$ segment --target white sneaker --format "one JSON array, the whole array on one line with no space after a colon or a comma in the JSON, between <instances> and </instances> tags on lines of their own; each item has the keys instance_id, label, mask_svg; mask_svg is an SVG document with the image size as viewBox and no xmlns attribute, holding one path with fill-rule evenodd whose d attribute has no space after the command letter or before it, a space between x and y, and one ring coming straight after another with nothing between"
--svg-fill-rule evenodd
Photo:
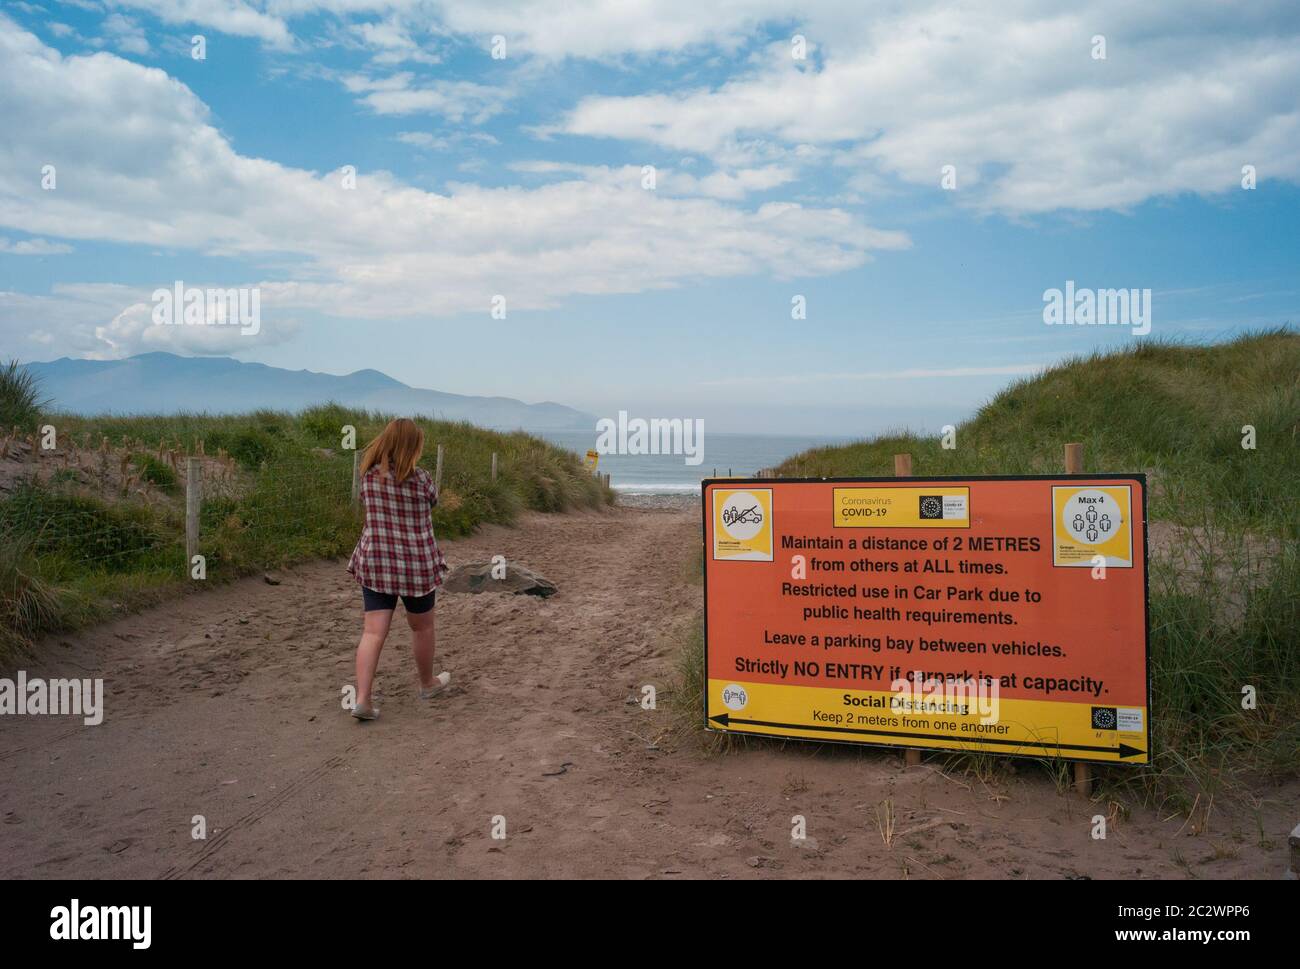
<instances>
[{"instance_id":1,"label":"white sneaker","mask_svg":"<svg viewBox=\"0 0 1300 969\"><path fill-rule=\"evenodd\" d=\"M421 688L418 692L418 698L421 700L428 700L435 697L446 689L450 682L451 674L444 670L435 677L435 683L427 689Z\"/></svg>"}]
</instances>

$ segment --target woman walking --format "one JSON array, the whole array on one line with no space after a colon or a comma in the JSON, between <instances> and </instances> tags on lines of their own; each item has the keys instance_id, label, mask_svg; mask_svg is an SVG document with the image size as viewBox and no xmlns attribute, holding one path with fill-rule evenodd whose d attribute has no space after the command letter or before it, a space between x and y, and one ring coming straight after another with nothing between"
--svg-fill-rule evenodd
<instances>
[{"instance_id":1,"label":"woman walking","mask_svg":"<svg viewBox=\"0 0 1300 969\"><path fill-rule=\"evenodd\" d=\"M365 451L360 464L360 498L365 514L365 526L347 567L362 587L364 627L356 655L356 703L351 716L363 721L376 719L378 712L371 693L380 654L394 615L397 599L401 597L411 631L421 699L429 699L443 691L451 681L449 672L433 673L435 637L434 624L435 593L447 568L434 536L430 513L438 498L430 472L417 466L424 446L424 432L410 418L392 420Z\"/></svg>"}]
</instances>

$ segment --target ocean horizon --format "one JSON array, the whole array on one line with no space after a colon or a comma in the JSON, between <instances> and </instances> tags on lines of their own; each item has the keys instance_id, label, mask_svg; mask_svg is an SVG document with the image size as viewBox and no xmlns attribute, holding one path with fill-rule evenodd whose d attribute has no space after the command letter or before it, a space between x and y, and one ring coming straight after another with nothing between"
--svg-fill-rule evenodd
<instances>
[{"instance_id":1,"label":"ocean horizon","mask_svg":"<svg viewBox=\"0 0 1300 969\"><path fill-rule=\"evenodd\" d=\"M702 480L716 476L753 476L758 470L776 466L792 456L811 448L844 443L859 439L854 436L761 434L710 432L705 434L703 461L697 465L688 465L683 455L641 455L603 454L599 456L598 471L609 474L611 487L619 493L657 495L689 494L698 491ZM588 450L596 449L597 433L594 428L590 431L537 431L532 434L584 457Z\"/></svg>"}]
</instances>

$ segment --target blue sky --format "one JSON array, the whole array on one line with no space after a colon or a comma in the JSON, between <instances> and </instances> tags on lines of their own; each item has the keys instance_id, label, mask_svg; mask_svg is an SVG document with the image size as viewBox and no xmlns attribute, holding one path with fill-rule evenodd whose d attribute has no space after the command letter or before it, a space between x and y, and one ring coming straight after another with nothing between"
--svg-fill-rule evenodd
<instances>
[{"instance_id":1,"label":"blue sky","mask_svg":"<svg viewBox=\"0 0 1300 969\"><path fill-rule=\"evenodd\" d=\"M72 4L5 3L0 28L0 357L117 357L164 348L340 373L371 366L419 387L563 402L600 414L701 417L712 430L854 434L958 422L1007 381L1073 354L1140 340L1126 327L1046 327L1043 291L1063 286L1152 290L1151 338L1213 339L1299 317L1300 19L1289 4L1188 3L1169 13L1125 3L800 3L441 3L416 0L79 0ZM194 286L259 287L262 330L151 325L151 292L180 280ZM492 296L506 297L506 319L490 317ZM791 319L792 297L806 299L807 319ZM955 166L956 189L941 187L943 165ZM1245 165L1255 167L1255 188L1242 188ZM42 187L44 166L54 165L55 187Z\"/></svg>"}]
</instances>

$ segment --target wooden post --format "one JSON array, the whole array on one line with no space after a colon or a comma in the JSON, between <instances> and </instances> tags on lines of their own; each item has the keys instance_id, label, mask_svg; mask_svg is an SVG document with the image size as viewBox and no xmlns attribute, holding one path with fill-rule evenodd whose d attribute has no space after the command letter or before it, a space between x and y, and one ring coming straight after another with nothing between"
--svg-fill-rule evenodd
<instances>
[{"instance_id":1,"label":"wooden post","mask_svg":"<svg viewBox=\"0 0 1300 969\"><path fill-rule=\"evenodd\" d=\"M1085 798L1091 797L1093 785L1093 777L1090 763L1076 761L1073 765L1073 783L1076 793ZM1067 474L1083 474L1083 445L1079 443L1067 443L1064 447L1064 466Z\"/></svg>"},{"instance_id":2,"label":"wooden post","mask_svg":"<svg viewBox=\"0 0 1300 969\"><path fill-rule=\"evenodd\" d=\"M498 473L498 457L496 452L492 452L491 457L491 479L494 483L497 479Z\"/></svg>"},{"instance_id":3,"label":"wooden post","mask_svg":"<svg viewBox=\"0 0 1300 969\"><path fill-rule=\"evenodd\" d=\"M1064 461L1066 474L1083 474L1083 445L1080 443L1066 443L1064 450Z\"/></svg>"},{"instance_id":4,"label":"wooden post","mask_svg":"<svg viewBox=\"0 0 1300 969\"><path fill-rule=\"evenodd\" d=\"M437 444L436 458L435 477L434 481L435 485L435 495L440 495L441 484L443 472L444 452L444 446L441 444Z\"/></svg>"},{"instance_id":5,"label":"wooden post","mask_svg":"<svg viewBox=\"0 0 1300 969\"><path fill-rule=\"evenodd\" d=\"M186 574L191 574L194 556L198 554L199 540L199 526L201 502L201 464L197 457L187 457L186 465Z\"/></svg>"},{"instance_id":6,"label":"wooden post","mask_svg":"<svg viewBox=\"0 0 1300 969\"><path fill-rule=\"evenodd\" d=\"M908 453L894 454L894 473L896 477L910 477L912 473L912 456ZM905 767L921 766L921 751L917 749L905 749Z\"/></svg>"},{"instance_id":7,"label":"wooden post","mask_svg":"<svg viewBox=\"0 0 1300 969\"><path fill-rule=\"evenodd\" d=\"M360 494L360 451L355 449L353 451L352 477L351 498L353 505L358 502Z\"/></svg>"},{"instance_id":8,"label":"wooden post","mask_svg":"<svg viewBox=\"0 0 1300 969\"><path fill-rule=\"evenodd\" d=\"M101 495L107 491L109 442L107 436L102 436L99 452L100 456L100 489ZM32 435L30 439L32 448L32 458L39 457L37 436Z\"/></svg>"}]
</instances>

